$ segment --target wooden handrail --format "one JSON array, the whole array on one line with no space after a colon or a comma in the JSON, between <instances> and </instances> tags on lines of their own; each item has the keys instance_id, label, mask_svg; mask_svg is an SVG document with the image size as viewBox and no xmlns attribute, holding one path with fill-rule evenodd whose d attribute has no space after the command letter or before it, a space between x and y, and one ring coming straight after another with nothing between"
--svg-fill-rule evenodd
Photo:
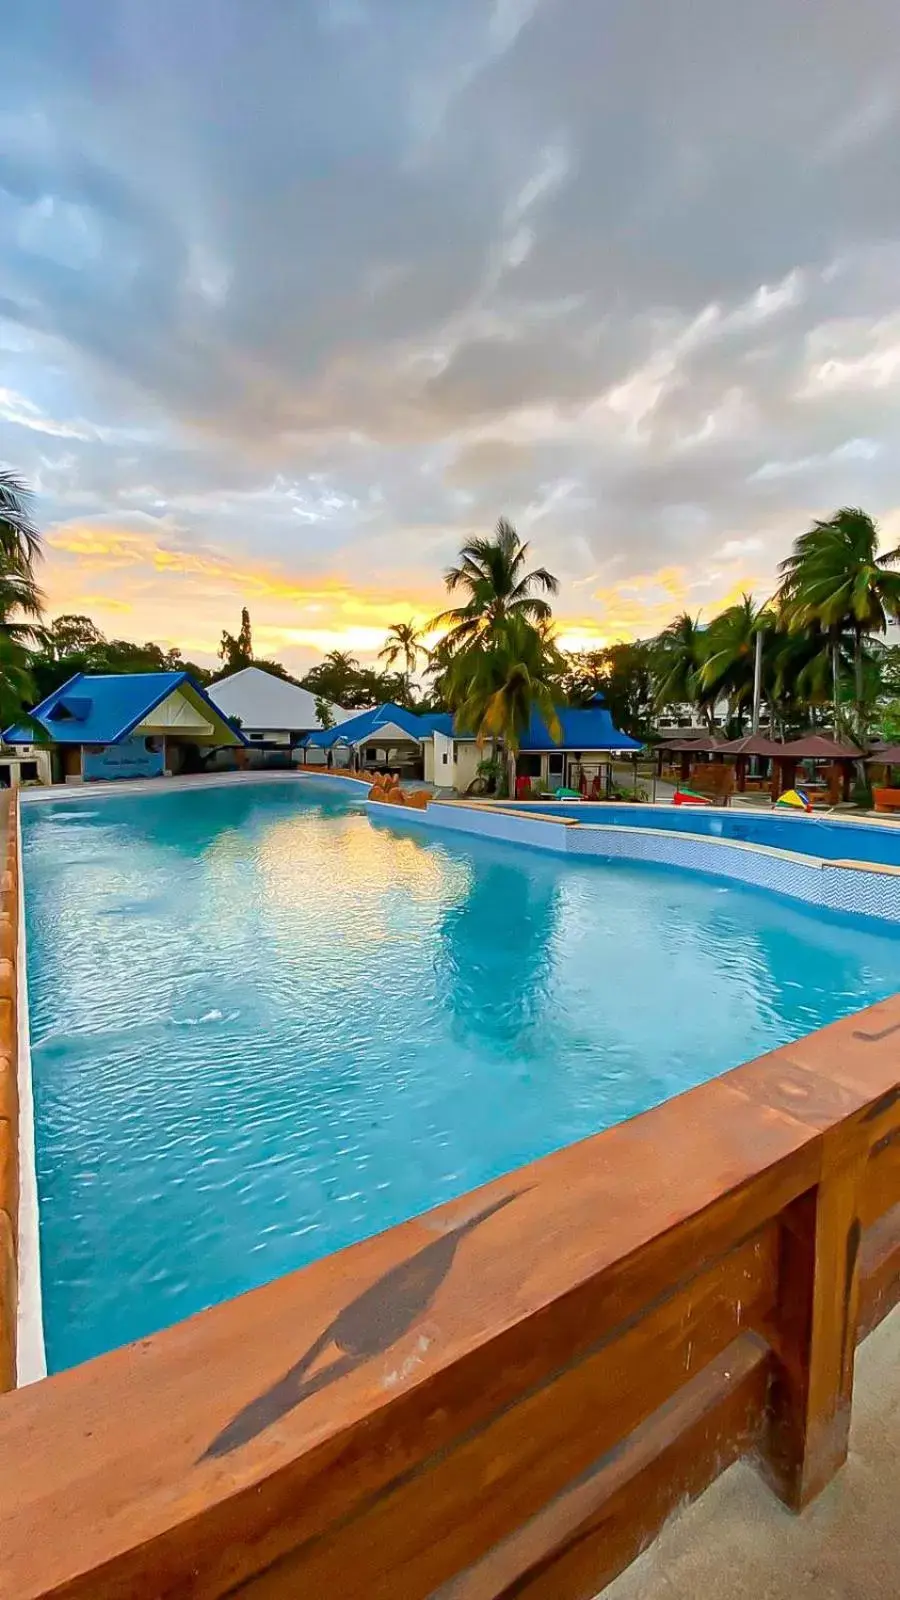
<instances>
[{"instance_id":1,"label":"wooden handrail","mask_svg":"<svg viewBox=\"0 0 900 1600\"><path fill-rule=\"evenodd\" d=\"M670 1510L740 1455L753 1455L779 1496L799 1510L831 1479L846 1457L855 1344L900 1297L900 997L875 1006L412 1221L130 1346L0 1400L0 1596L7 1600L89 1600L340 1595L341 1600L589 1597L648 1542Z\"/></svg>"}]
</instances>

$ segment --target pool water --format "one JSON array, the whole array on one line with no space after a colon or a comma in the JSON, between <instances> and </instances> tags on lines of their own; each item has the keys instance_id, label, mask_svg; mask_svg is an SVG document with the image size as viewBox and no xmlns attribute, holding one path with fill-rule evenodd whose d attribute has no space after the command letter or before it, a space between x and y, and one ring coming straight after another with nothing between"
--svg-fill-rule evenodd
<instances>
[{"instance_id":1,"label":"pool water","mask_svg":"<svg viewBox=\"0 0 900 1600\"><path fill-rule=\"evenodd\" d=\"M882 924L842 923L764 894L653 866L564 859L495 842L425 836L410 823L374 826L343 787L300 781L132 796L106 795L23 807L24 859L45 1328L49 1369L66 1367L290 1270L560 1146L639 1112L687 1087L900 987L900 940Z\"/></svg>"},{"instance_id":2,"label":"pool water","mask_svg":"<svg viewBox=\"0 0 900 1600\"><path fill-rule=\"evenodd\" d=\"M566 803L512 802L513 808L528 814L546 812L585 824L660 829L772 847L827 860L850 860L900 865L900 825L891 822L871 823L813 814L714 808L579 802Z\"/></svg>"}]
</instances>

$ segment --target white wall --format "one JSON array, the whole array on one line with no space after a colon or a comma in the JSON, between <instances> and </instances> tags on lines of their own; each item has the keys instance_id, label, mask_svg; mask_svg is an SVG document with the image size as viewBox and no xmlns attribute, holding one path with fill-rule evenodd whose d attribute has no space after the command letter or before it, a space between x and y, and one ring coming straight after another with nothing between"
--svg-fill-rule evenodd
<instances>
[{"instance_id":1,"label":"white wall","mask_svg":"<svg viewBox=\"0 0 900 1600\"><path fill-rule=\"evenodd\" d=\"M427 741L425 745L426 752L431 748L432 756L433 776L430 781L440 788L451 788L455 786L455 780L453 762L453 739L436 730L431 741ZM426 780L428 778L427 753L426 755Z\"/></svg>"},{"instance_id":2,"label":"white wall","mask_svg":"<svg viewBox=\"0 0 900 1600\"><path fill-rule=\"evenodd\" d=\"M459 795L463 795L467 787L476 778L478 765L485 756L487 751L480 749L474 741L457 741L453 783Z\"/></svg>"}]
</instances>

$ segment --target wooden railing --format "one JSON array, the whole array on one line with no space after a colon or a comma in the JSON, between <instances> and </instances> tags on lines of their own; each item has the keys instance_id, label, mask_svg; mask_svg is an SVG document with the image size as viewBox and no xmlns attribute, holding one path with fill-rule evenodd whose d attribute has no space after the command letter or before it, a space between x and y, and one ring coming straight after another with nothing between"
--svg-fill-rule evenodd
<instances>
[{"instance_id":1,"label":"wooden railing","mask_svg":"<svg viewBox=\"0 0 900 1600\"><path fill-rule=\"evenodd\" d=\"M846 1456L856 1343L900 1297L900 998L885 1002L412 1221L143 1341L0 1400L0 1595L6 1600L130 1600L299 1597L565 1600L593 1595L652 1538L668 1512L742 1454L752 1456L784 1502L801 1510L837 1472Z\"/></svg>"}]
</instances>

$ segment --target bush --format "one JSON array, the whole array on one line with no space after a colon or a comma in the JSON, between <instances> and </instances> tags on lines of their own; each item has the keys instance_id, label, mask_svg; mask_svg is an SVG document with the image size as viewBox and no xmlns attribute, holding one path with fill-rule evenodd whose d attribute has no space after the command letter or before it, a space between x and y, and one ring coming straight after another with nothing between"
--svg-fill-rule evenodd
<instances>
[{"instance_id":1,"label":"bush","mask_svg":"<svg viewBox=\"0 0 900 1600\"><path fill-rule=\"evenodd\" d=\"M851 791L852 802L859 807L865 809L873 809L874 803L871 787L868 782L859 780L854 785Z\"/></svg>"}]
</instances>

